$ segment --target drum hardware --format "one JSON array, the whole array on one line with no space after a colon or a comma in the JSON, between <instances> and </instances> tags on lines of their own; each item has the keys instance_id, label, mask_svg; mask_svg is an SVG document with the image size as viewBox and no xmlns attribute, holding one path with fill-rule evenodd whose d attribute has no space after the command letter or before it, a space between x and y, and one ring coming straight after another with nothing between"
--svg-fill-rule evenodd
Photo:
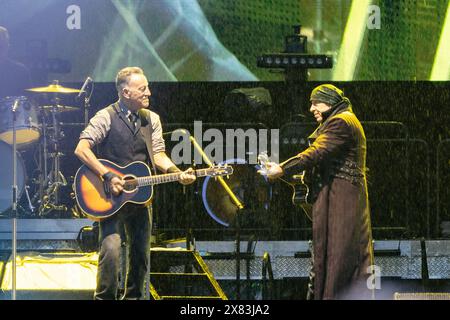
<instances>
[{"instance_id":1,"label":"drum hardware","mask_svg":"<svg viewBox=\"0 0 450 320\"><path fill-rule=\"evenodd\" d=\"M54 111L56 108L57 112L66 112L77 111L81 109L77 107L76 107L61 105L54 106L52 105L47 105L43 106L40 106L40 109L44 111Z\"/></svg>"},{"instance_id":2,"label":"drum hardware","mask_svg":"<svg viewBox=\"0 0 450 320\"><path fill-rule=\"evenodd\" d=\"M38 216L44 216L53 211L67 211L67 207L59 203L59 196L60 188L67 185L67 181L60 169L61 157L65 155L60 151L60 142L64 135L61 129L61 123L58 118L59 113L66 112L77 111L80 109L76 107L62 105L59 94L65 94L80 93L81 90L60 86L58 80L53 80L52 84L45 87L38 87L25 90L36 93L48 93L53 94L49 105L43 105L38 108L43 112L42 123L42 146L39 157L41 168L39 178L39 193L33 197L34 201L38 199L39 206L38 211ZM50 115L50 119L51 126L47 125L47 115Z\"/></svg>"},{"instance_id":3,"label":"drum hardware","mask_svg":"<svg viewBox=\"0 0 450 320\"><path fill-rule=\"evenodd\" d=\"M28 189L31 188L27 185L26 184L24 191L25 189L25 192L28 203L29 208L32 213L34 213L35 208L32 204L32 203L29 193Z\"/></svg>"},{"instance_id":4,"label":"drum hardware","mask_svg":"<svg viewBox=\"0 0 450 320\"><path fill-rule=\"evenodd\" d=\"M19 212L33 212L34 208L29 197L29 187L25 185L26 169L22 158L18 151L20 149L24 149L39 140L40 136L40 129L38 115L38 110L35 104L25 96L16 96L14 97L7 97L0 100L0 111L2 118L0 122L0 139L13 147L16 151L12 151L4 145L0 148L1 153L6 153L6 167L0 168L2 179L8 184L2 192L2 200L0 206L0 212L8 210L11 206L11 202L14 202L16 208L12 210L16 216ZM15 184L9 179L14 179L14 177L10 177L13 164L9 164L8 156L10 153L15 155L15 164L17 179ZM30 211L25 210L18 202L24 190L29 201L28 206ZM15 185L14 193L11 198L7 197L8 201L4 203L5 195L11 195L10 190L11 185ZM14 162L14 159L10 159Z\"/></svg>"},{"instance_id":5,"label":"drum hardware","mask_svg":"<svg viewBox=\"0 0 450 320\"><path fill-rule=\"evenodd\" d=\"M57 190L55 188L55 184L50 187L54 189L52 190L48 190L47 193L51 195L45 195L42 200L39 215L42 216L47 214L51 211L67 211L67 207L64 205L56 205L52 202L55 202L53 197L53 199L52 200L52 195L56 194Z\"/></svg>"},{"instance_id":6,"label":"drum hardware","mask_svg":"<svg viewBox=\"0 0 450 320\"><path fill-rule=\"evenodd\" d=\"M17 148L21 149L37 141L40 136L40 132L38 122L37 108L26 96L12 96L0 100L0 113L2 114L2 118L0 121L0 139L12 145L12 135L13 131L12 128L13 124L12 117L15 116L16 144ZM15 105L16 110L14 113L10 112Z\"/></svg>"},{"instance_id":7,"label":"drum hardware","mask_svg":"<svg viewBox=\"0 0 450 320\"><path fill-rule=\"evenodd\" d=\"M39 186L39 190L36 192L35 193L31 199L31 203L36 203L39 205L40 205L42 197L41 196L44 192L43 193L41 181L44 180L40 177L42 177L42 172L39 172L39 178L37 179L32 179L31 183ZM34 206L33 208L35 208Z\"/></svg>"},{"instance_id":8,"label":"drum hardware","mask_svg":"<svg viewBox=\"0 0 450 320\"><path fill-rule=\"evenodd\" d=\"M60 211L64 211L68 210L65 206L59 205L59 188L68 184L63 174L60 169L60 159L64 154L59 151L60 147L59 144L64 135L64 134L61 130L61 123L59 122L58 115L63 109L60 104L60 98L56 96L52 99L53 104L50 106L44 106L43 110L49 111L52 123L52 135L48 134L48 130L43 136L43 143L44 147L43 156L45 162L50 158L52 163L50 172L48 172L47 163L44 163L44 177L43 186L47 186L43 193L42 198L41 196L42 201L38 212L39 216L43 216L54 210ZM51 152L47 151L50 144ZM42 127L46 127L45 122Z\"/></svg>"},{"instance_id":9,"label":"drum hardware","mask_svg":"<svg viewBox=\"0 0 450 320\"><path fill-rule=\"evenodd\" d=\"M60 151L60 142L64 135L60 128L65 124L59 122L59 113L77 111L81 108L61 104L60 94L81 93L81 90L63 87L55 80L52 84L46 87L32 88L26 91L37 93L47 93L52 94L51 104L40 106L27 96L13 96L0 99L0 142L0 156L3 161L0 170L0 214L12 211L14 216L25 213L44 215L53 210L67 210L66 206L59 205L59 188L68 184L60 169L61 157L65 155ZM30 183L36 187L30 198L30 186L26 185L26 170L25 163L18 151L31 150L27 147L33 145L39 141L35 160L37 167L33 174L37 174L36 179L32 179ZM27 203L23 208L18 202L25 192ZM11 171L12 166L17 169ZM13 184L13 192L10 191Z\"/></svg>"},{"instance_id":10,"label":"drum hardware","mask_svg":"<svg viewBox=\"0 0 450 320\"><path fill-rule=\"evenodd\" d=\"M65 105L61 103L61 95L78 93L77 99L84 98L85 118L87 118L87 109L93 90L92 79L88 77L80 90L61 86L58 80L53 80L51 84L45 87L38 87L26 89L28 92L40 94L50 94L50 103L42 105L33 104L27 97L10 97L0 100L0 109L10 109L14 104L16 111L16 142L17 148L22 148L39 140L38 152L36 161L38 169L34 173L38 175L32 182L36 186L34 194L30 198L29 187L25 185L25 169L21 158L18 159L19 171L19 199L23 191L25 191L28 203L29 211L43 217L52 211L67 211L68 207L60 204L60 188L68 184L61 170L61 159L64 155L61 151L60 141L65 137L61 127L66 125L59 120L59 113L79 111L79 107ZM0 121L0 139L11 145L12 141L12 112L1 112L3 117ZM9 197L7 203L0 199L0 213L9 208L11 200ZM0 145L0 152L11 153L6 146ZM10 171L1 175L7 177ZM11 182L6 186L10 188ZM20 207L24 212L28 211ZM79 124L68 124L78 126ZM0 170L3 174L1 166Z\"/></svg>"},{"instance_id":11,"label":"drum hardware","mask_svg":"<svg viewBox=\"0 0 450 320\"><path fill-rule=\"evenodd\" d=\"M13 157L13 150L12 146L3 141L0 141L0 156L2 160L2 164L0 166L0 213L8 212L11 207L13 200L13 195L11 191L11 187L14 183L13 171L12 169L14 160ZM20 154L16 153L17 157L16 161L17 185L17 197L19 200L21 196L24 189L26 172L23 160Z\"/></svg>"}]
</instances>

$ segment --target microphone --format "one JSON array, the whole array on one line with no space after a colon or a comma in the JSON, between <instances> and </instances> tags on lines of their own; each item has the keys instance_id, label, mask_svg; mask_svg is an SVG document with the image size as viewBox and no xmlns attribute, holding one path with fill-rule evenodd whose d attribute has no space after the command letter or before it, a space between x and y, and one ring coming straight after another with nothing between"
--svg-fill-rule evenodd
<instances>
[{"instance_id":1,"label":"microphone","mask_svg":"<svg viewBox=\"0 0 450 320\"><path fill-rule=\"evenodd\" d=\"M79 100L86 91L86 87L90 84L89 83L93 82L92 78L91 78L88 76L84 82L80 90L80 93L77 95L76 100Z\"/></svg>"},{"instance_id":2,"label":"microphone","mask_svg":"<svg viewBox=\"0 0 450 320\"><path fill-rule=\"evenodd\" d=\"M19 103L20 99L15 99L12 109L12 111L14 114L19 106Z\"/></svg>"}]
</instances>

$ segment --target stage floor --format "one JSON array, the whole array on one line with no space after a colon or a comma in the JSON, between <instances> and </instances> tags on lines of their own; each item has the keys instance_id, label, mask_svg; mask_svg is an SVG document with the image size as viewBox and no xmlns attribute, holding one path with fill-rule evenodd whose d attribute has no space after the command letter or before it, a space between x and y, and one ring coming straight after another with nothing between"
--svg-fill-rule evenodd
<instances>
[{"instance_id":1,"label":"stage floor","mask_svg":"<svg viewBox=\"0 0 450 320\"><path fill-rule=\"evenodd\" d=\"M85 219L21 219L17 225L17 299L91 300L93 295L97 264L97 254L96 250L85 251L80 241L80 229L92 226L92 221ZM393 300L395 293L406 293L396 298L412 298L411 293L450 292L450 240L429 240L425 241L401 239L403 240L374 240L375 264L379 269L380 288L376 290L375 298L381 300ZM272 291L270 297L274 299L305 300L311 263L309 251L310 245L309 241L240 241L240 297L244 299L259 300L269 297L267 291L263 292L264 279L268 277L263 271L268 265L264 257L270 256L270 265L273 272ZM206 265L229 299L236 299L236 241L195 241L195 249ZM5 300L10 299L11 279L11 219L1 219L0 224L0 276L2 292L0 298ZM185 250L185 240L167 242L164 247L175 250Z\"/></svg>"}]
</instances>

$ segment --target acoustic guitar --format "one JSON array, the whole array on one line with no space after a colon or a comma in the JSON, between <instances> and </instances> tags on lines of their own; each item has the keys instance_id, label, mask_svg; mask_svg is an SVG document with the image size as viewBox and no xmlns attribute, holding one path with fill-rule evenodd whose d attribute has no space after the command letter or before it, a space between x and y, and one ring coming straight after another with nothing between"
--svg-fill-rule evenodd
<instances>
[{"instance_id":1,"label":"acoustic guitar","mask_svg":"<svg viewBox=\"0 0 450 320\"><path fill-rule=\"evenodd\" d=\"M152 175L149 166L143 162L137 161L122 167L108 160L98 159L107 169L121 177L125 182L123 192L116 196L106 193L104 189L103 179L96 174L86 165L82 165L78 170L75 176L74 183L75 198L80 208L91 220L98 221L113 216L125 203L145 204L151 201L153 194L153 185L179 181L182 172L157 175ZM223 165L195 170L193 174L198 177L213 176L211 177L226 176L233 174L233 168L227 165Z\"/></svg>"}]
</instances>

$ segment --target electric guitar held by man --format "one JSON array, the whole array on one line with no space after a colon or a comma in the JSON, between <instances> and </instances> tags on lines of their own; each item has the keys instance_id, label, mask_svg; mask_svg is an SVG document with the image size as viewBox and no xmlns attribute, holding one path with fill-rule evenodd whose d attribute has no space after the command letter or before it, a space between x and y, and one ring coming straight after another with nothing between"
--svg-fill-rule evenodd
<instances>
[{"instance_id":1,"label":"electric guitar held by man","mask_svg":"<svg viewBox=\"0 0 450 320\"><path fill-rule=\"evenodd\" d=\"M139 161L133 162L124 167L122 167L108 160L100 159L98 160L110 171L114 173L124 180L124 189L119 195L115 196L105 191L103 179L90 170L88 166L84 165L79 168L75 176L74 183L75 198L80 209L91 219L97 221L107 218L113 215L126 203L145 204L151 200L153 193L153 185L177 181L179 181L181 172L157 175L152 176L150 168L144 163ZM208 168L195 170L194 173L197 177L212 176L212 177L232 175L233 171L232 167L226 165L224 166L215 166Z\"/></svg>"}]
</instances>

